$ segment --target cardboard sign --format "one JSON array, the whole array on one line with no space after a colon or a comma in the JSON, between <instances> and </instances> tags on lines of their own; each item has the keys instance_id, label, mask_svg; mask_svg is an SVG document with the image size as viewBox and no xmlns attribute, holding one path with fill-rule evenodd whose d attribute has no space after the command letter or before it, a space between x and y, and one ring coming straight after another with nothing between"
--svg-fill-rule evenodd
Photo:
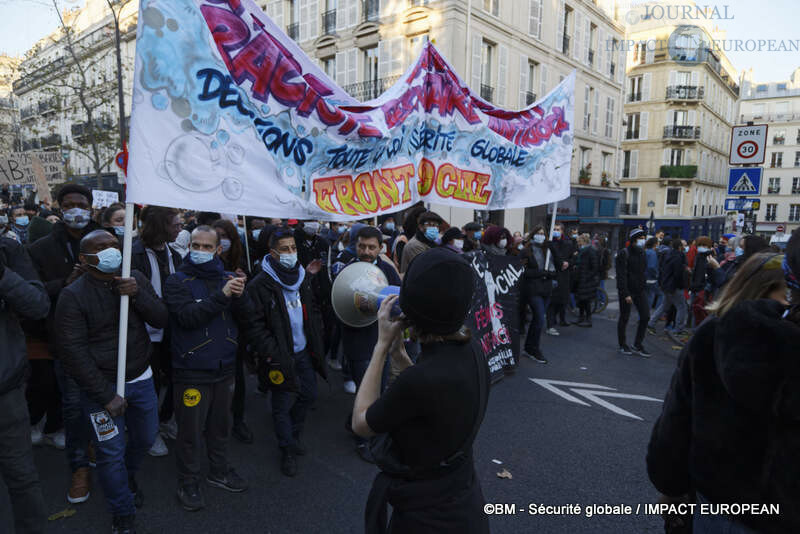
<instances>
[{"instance_id":1,"label":"cardboard sign","mask_svg":"<svg viewBox=\"0 0 800 534\"><path fill-rule=\"evenodd\" d=\"M92 206L94 208L104 208L110 205L119 201L118 193L114 191L92 190L93 201Z\"/></svg>"}]
</instances>

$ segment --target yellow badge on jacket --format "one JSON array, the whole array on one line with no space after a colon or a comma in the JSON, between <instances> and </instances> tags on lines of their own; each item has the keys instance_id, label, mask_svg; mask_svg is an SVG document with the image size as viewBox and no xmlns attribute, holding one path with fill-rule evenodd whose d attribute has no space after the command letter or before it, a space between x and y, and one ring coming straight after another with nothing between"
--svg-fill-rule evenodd
<instances>
[{"instance_id":1,"label":"yellow badge on jacket","mask_svg":"<svg viewBox=\"0 0 800 534\"><path fill-rule=\"evenodd\" d=\"M284 381L284 376L281 371L277 370L271 370L268 375L271 382L276 385L281 385Z\"/></svg>"},{"instance_id":2,"label":"yellow badge on jacket","mask_svg":"<svg viewBox=\"0 0 800 534\"><path fill-rule=\"evenodd\" d=\"M193 388L188 388L183 393L183 402L185 406L190 407L194 407L200 402L201 398L201 394L197 389Z\"/></svg>"}]
</instances>

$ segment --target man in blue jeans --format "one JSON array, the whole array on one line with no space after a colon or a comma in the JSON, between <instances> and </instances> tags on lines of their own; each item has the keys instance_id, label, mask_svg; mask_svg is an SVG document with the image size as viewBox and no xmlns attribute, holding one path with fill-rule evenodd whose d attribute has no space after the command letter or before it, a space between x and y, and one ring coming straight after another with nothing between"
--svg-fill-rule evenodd
<instances>
[{"instance_id":1,"label":"man in blue jeans","mask_svg":"<svg viewBox=\"0 0 800 534\"><path fill-rule=\"evenodd\" d=\"M97 472L113 517L112 534L135 534L135 508L142 505L143 497L134 478L144 456L152 445L158 430L158 402L154 387L150 365L151 346L146 323L162 329L168 322L167 308L158 297L146 277L137 271L132 271L129 279L118 276L122 258L117 238L103 229L89 232L80 242L79 259L86 272L61 291L56 310L57 337L61 345L60 356L66 371L80 387L82 412L90 424L97 454ZM117 357L120 298L123 294L129 296L129 308L125 398L116 392Z\"/></svg>"},{"instance_id":2,"label":"man in blue jeans","mask_svg":"<svg viewBox=\"0 0 800 534\"><path fill-rule=\"evenodd\" d=\"M311 280L321 269L321 260L311 261L305 269L299 264L294 234L290 230L278 229L269 238L269 252L262 261L262 271L253 278L246 288L252 303L252 310L245 329L249 347L261 362L259 366L263 381L271 386L273 423L281 454L281 472L290 478L297 474L297 457L307 453L301 441L307 411L318 395L315 371L325 378L323 331L322 315L319 303L314 297Z\"/></svg>"}]
</instances>

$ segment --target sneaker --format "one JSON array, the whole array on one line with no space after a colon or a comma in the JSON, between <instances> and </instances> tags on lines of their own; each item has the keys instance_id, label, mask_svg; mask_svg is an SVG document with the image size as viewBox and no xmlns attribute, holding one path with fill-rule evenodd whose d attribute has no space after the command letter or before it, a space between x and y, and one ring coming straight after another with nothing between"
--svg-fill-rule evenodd
<instances>
[{"instance_id":1,"label":"sneaker","mask_svg":"<svg viewBox=\"0 0 800 534\"><path fill-rule=\"evenodd\" d=\"M342 369L342 364L337 360L339 359L334 359L328 358L327 360L327 364L329 368L335 371L341 371Z\"/></svg>"},{"instance_id":2,"label":"sneaker","mask_svg":"<svg viewBox=\"0 0 800 534\"><path fill-rule=\"evenodd\" d=\"M369 442L362 442L357 444L356 451L359 457L363 460L368 463L375 464L375 460L369 448Z\"/></svg>"},{"instance_id":3,"label":"sneaker","mask_svg":"<svg viewBox=\"0 0 800 534\"><path fill-rule=\"evenodd\" d=\"M211 474L210 472L206 479L206 480L209 485L234 493L240 493L245 491L248 489L248 485L246 481L236 473L234 469L229 467L227 473L221 476Z\"/></svg>"},{"instance_id":4,"label":"sneaker","mask_svg":"<svg viewBox=\"0 0 800 534\"><path fill-rule=\"evenodd\" d=\"M233 436L241 442L247 444L252 444L254 441L254 435L245 422L243 420L234 422L233 428L232 430Z\"/></svg>"},{"instance_id":5,"label":"sneaker","mask_svg":"<svg viewBox=\"0 0 800 534\"><path fill-rule=\"evenodd\" d=\"M123 516L114 516L112 523L112 534L136 534L135 525L135 515L125 515Z\"/></svg>"},{"instance_id":6,"label":"sneaker","mask_svg":"<svg viewBox=\"0 0 800 534\"><path fill-rule=\"evenodd\" d=\"M40 443L51 446L59 450L65 450L65 435L63 430L54 433L44 434Z\"/></svg>"},{"instance_id":7,"label":"sneaker","mask_svg":"<svg viewBox=\"0 0 800 534\"><path fill-rule=\"evenodd\" d=\"M291 451L289 447L284 447L280 450L282 451L281 466L281 471L284 475L288 477L292 477L296 476L298 467L297 466L297 462L293 452Z\"/></svg>"},{"instance_id":8,"label":"sneaker","mask_svg":"<svg viewBox=\"0 0 800 534\"><path fill-rule=\"evenodd\" d=\"M205 502L199 483L194 482L181 486L177 491L177 499L185 510L190 511L197 511L205 507Z\"/></svg>"},{"instance_id":9,"label":"sneaker","mask_svg":"<svg viewBox=\"0 0 800 534\"><path fill-rule=\"evenodd\" d=\"M638 355L644 358L649 358L651 357L651 353L650 353L643 348L645 347L640 346L638 347L634 346L633 348L633 352Z\"/></svg>"},{"instance_id":10,"label":"sneaker","mask_svg":"<svg viewBox=\"0 0 800 534\"><path fill-rule=\"evenodd\" d=\"M652 335L657 335L657 332L655 328L650 326L647 327L647 332Z\"/></svg>"},{"instance_id":11,"label":"sneaker","mask_svg":"<svg viewBox=\"0 0 800 534\"><path fill-rule=\"evenodd\" d=\"M545 359L540 351L536 350L537 351L523 351L523 355L537 363L545 364L549 362Z\"/></svg>"},{"instance_id":12,"label":"sneaker","mask_svg":"<svg viewBox=\"0 0 800 534\"><path fill-rule=\"evenodd\" d=\"M159 427L159 431L163 438L174 440L177 438L177 434L178 430L177 423L173 417L168 422L160 423Z\"/></svg>"},{"instance_id":13,"label":"sneaker","mask_svg":"<svg viewBox=\"0 0 800 534\"><path fill-rule=\"evenodd\" d=\"M133 477L129 477L129 488L134 497L134 504L137 509L142 507L144 502L144 496L142 491Z\"/></svg>"},{"instance_id":14,"label":"sneaker","mask_svg":"<svg viewBox=\"0 0 800 534\"><path fill-rule=\"evenodd\" d=\"M68 502L72 504L82 503L88 500L90 495L90 469L87 467L80 467L72 475L70 486L67 497Z\"/></svg>"},{"instance_id":15,"label":"sneaker","mask_svg":"<svg viewBox=\"0 0 800 534\"><path fill-rule=\"evenodd\" d=\"M628 355L632 355L634 353L628 345L621 345L619 349L620 353Z\"/></svg>"},{"instance_id":16,"label":"sneaker","mask_svg":"<svg viewBox=\"0 0 800 534\"><path fill-rule=\"evenodd\" d=\"M31 426L31 437L32 445L36 446L42 444L43 438L42 430L43 420L36 424Z\"/></svg>"},{"instance_id":17,"label":"sneaker","mask_svg":"<svg viewBox=\"0 0 800 534\"><path fill-rule=\"evenodd\" d=\"M560 334L555 328L551 327L546 330L546 334L553 336L559 336Z\"/></svg>"},{"instance_id":18,"label":"sneaker","mask_svg":"<svg viewBox=\"0 0 800 534\"><path fill-rule=\"evenodd\" d=\"M168 455L168 449L163 439L160 434L157 434L154 442L151 448L148 452L149 455L155 457L162 457Z\"/></svg>"},{"instance_id":19,"label":"sneaker","mask_svg":"<svg viewBox=\"0 0 800 534\"><path fill-rule=\"evenodd\" d=\"M350 380L344 382L344 391L349 394L355 394L356 392L356 385L354 381Z\"/></svg>"}]
</instances>

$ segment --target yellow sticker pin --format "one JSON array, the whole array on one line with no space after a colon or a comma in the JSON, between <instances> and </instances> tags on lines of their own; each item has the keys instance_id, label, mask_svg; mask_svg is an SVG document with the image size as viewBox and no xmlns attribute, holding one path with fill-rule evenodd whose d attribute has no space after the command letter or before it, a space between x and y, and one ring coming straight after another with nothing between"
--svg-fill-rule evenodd
<instances>
[{"instance_id":1,"label":"yellow sticker pin","mask_svg":"<svg viewBox=\"0 0 800 534\"><path fill-rule=\"evenodd\" d=\"M197 389L193 388L188 388L183 393L183 402L185 406L190 407L194 407L200 402L201 398L201 394Z\"/></svg>"},{"instance_id":2,"label":"yellow sticker pin","mask_svg":"<svg viewBox=\"0 0 800 534\"><path fill-rule=\"evenodd\" d=\"M271 382L276 385L281 385L284 381L284 376L281 371L277 370L271 370L268 375Z\"/></svg>"}]
</instances>

